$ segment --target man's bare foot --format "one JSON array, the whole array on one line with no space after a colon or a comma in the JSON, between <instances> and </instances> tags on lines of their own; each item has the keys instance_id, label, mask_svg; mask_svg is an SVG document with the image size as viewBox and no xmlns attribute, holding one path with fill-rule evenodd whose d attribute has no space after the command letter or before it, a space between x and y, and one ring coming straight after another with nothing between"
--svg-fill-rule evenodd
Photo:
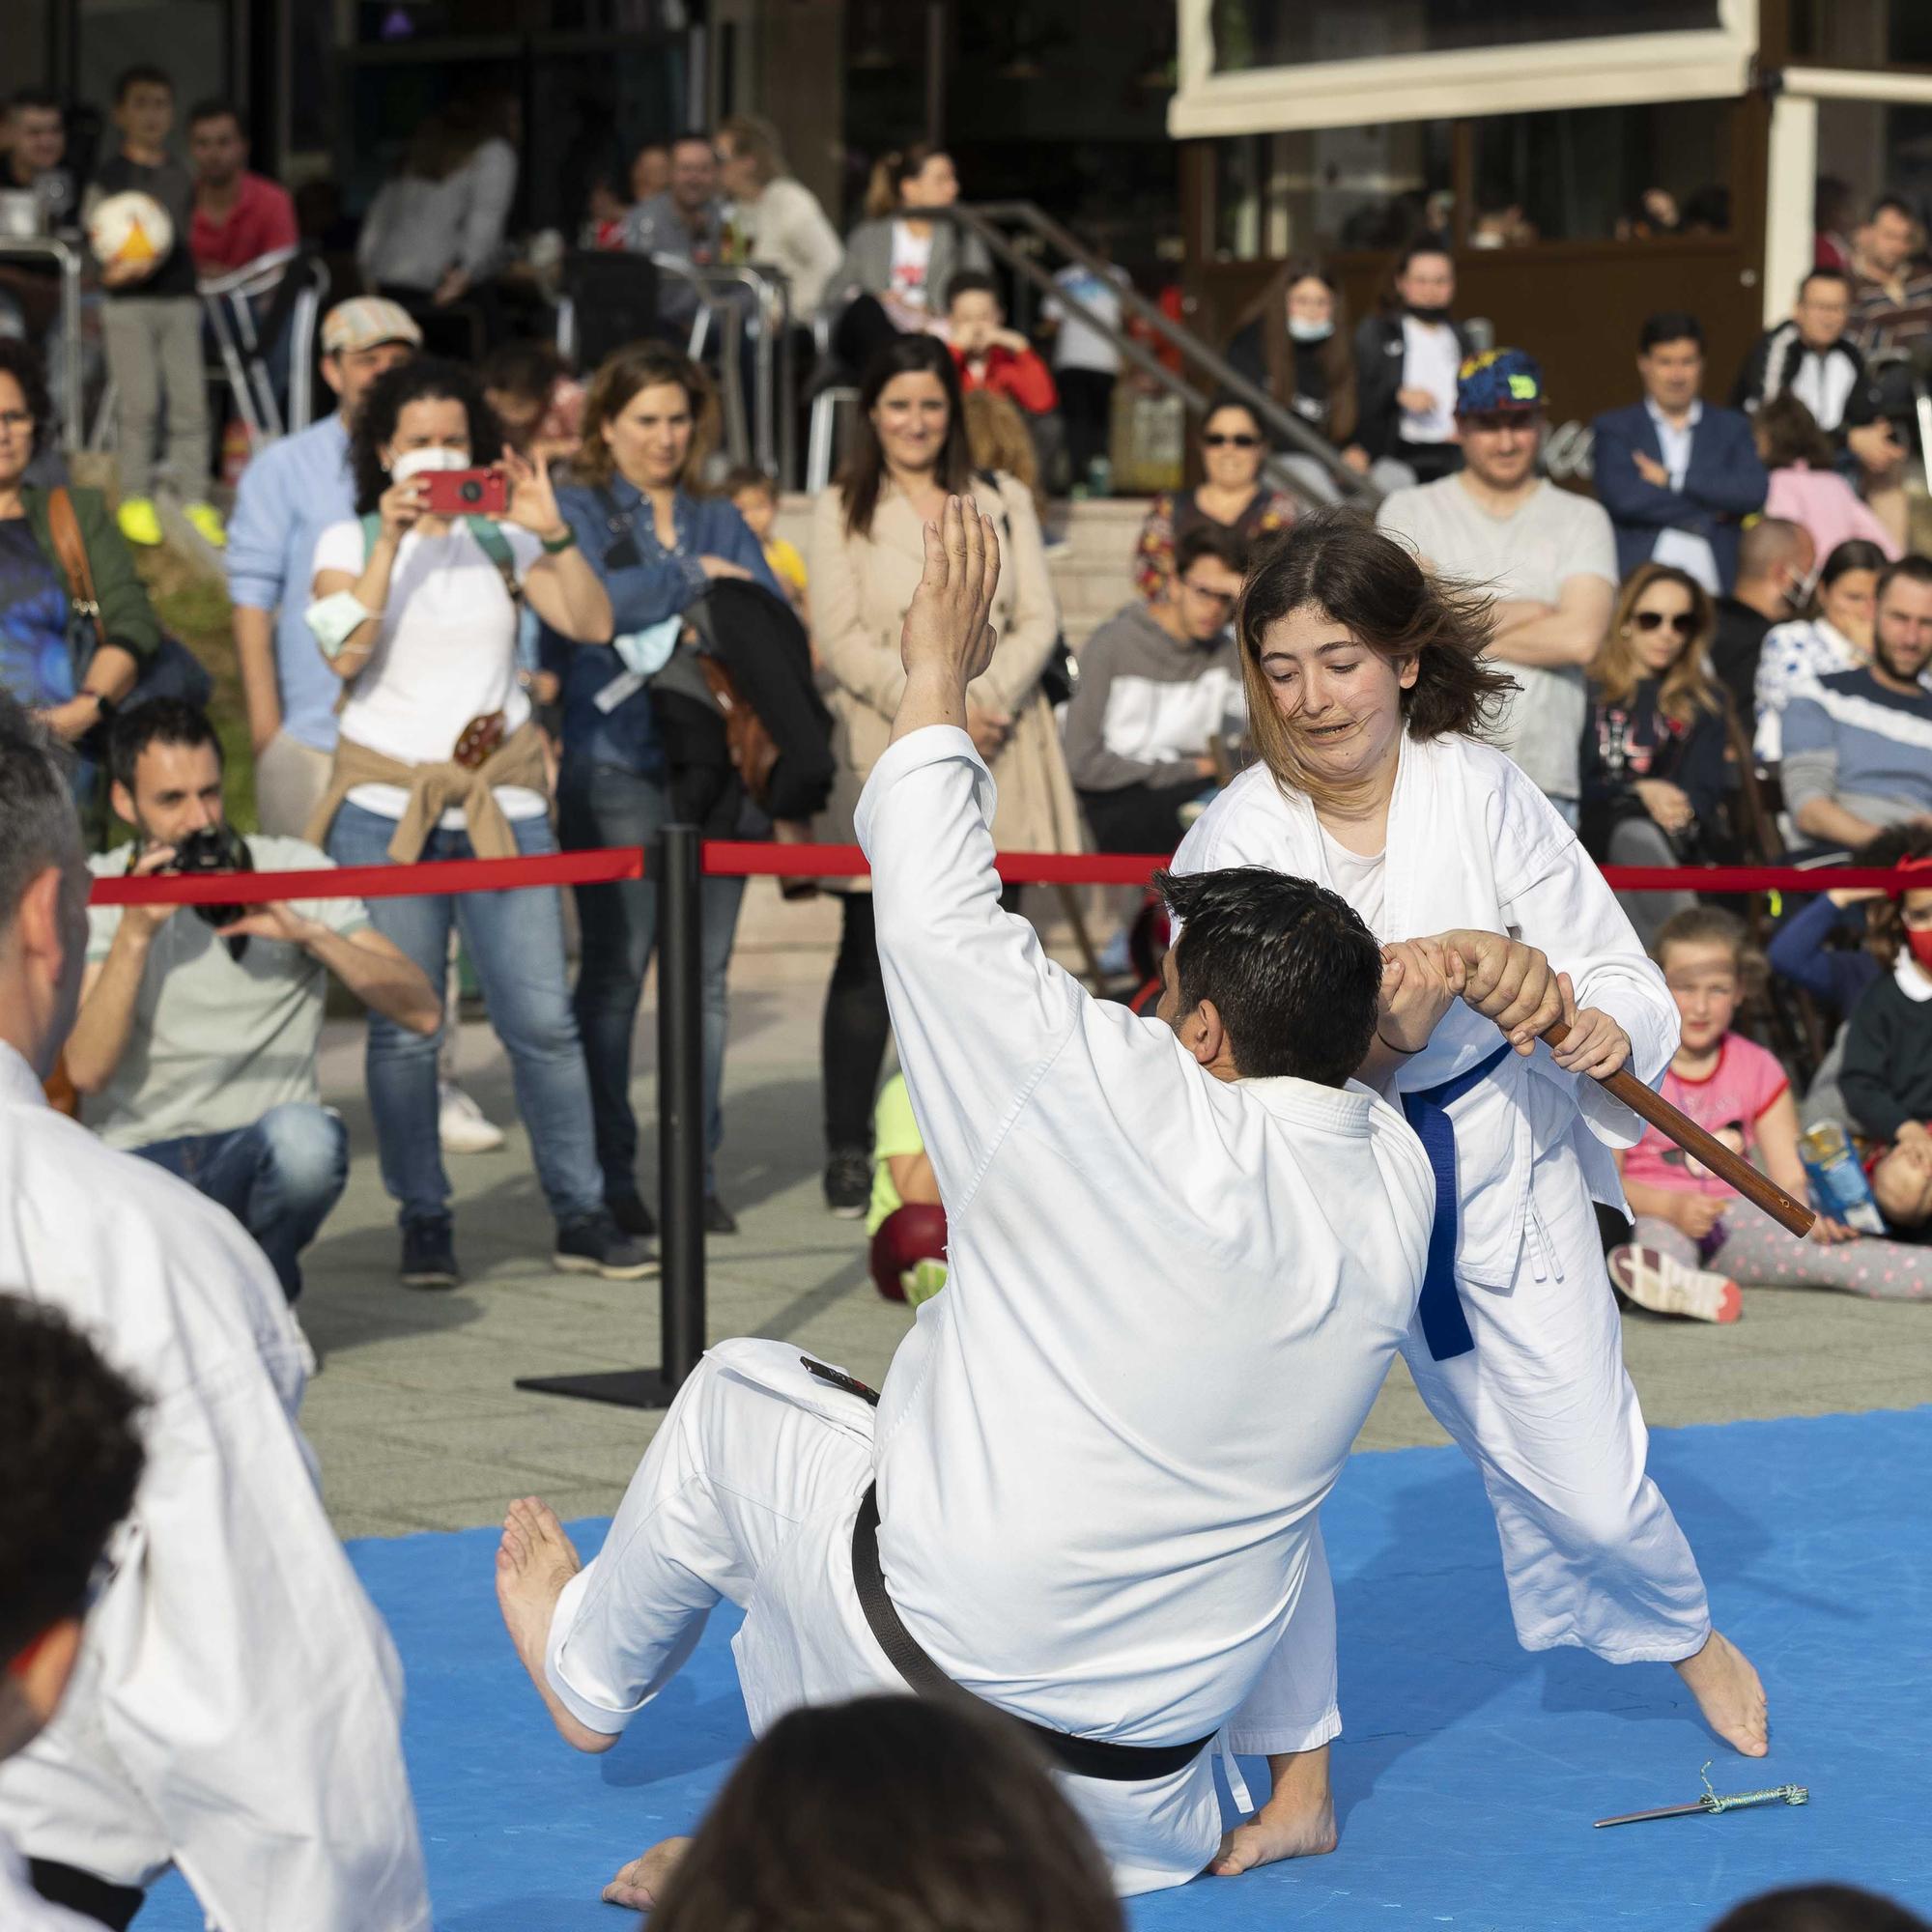
<instances>
[{"instance_id":1,"label":"man's bare foot","mask_svg":"<svg viewBox=\"0 0 1932 1932\"><path fill-rule=\"evenodd\" d=\"M1328 1748L1325 1745L1309 1751L1269 1757L1274 1785L1268 1800L1252 1819L1225 1833L1220 1848L1207 1869L1213 1876L1235 1876L1265 1863L1299 1857L1322 1855L1334 1851L1338 1838L1328 1776Z\"/></svg>"},{"instance_id":2,"label":"man's bare foot","mask_svg":"<svg viewBox=\"0 0 1932 1932\"><path fill-rule=\"evenodd\" d=\"M572 1715L549 1685L546 1666L548 1639L556 1602L567 1583L583 1566L551 1506L536 1498L523 1498L511 1503L497 1558L497 1590L500 1611L518 1655L562 1737L576 1748L588 1752L605 1752L616 1743L616 1735L592 1731Z\"/></svg>"},{"instance_id":3,"label":"man's bare foot","mask_svg":"<svg viewBox=\"0 0 1932 1932\"><path fill-rule=\"evenodd\" d=\"M636 1910L647 1910L661 1902L666 1883L693 1841L687 1836L676 1836L661 1842L640 1857L625 1864L602 1892L604 1902Z\"/></svg>"},{"instance_id":4,"label":"man's bare foot","mask_svg":"<svg viewBox=\"0 0 1932 1932\"><path fill-rule=\"evenodd\" d=\"M1696 1698L1705 1720L1717 1734L1743 1754L1755 1757L1767 1755L1769 1746L1768 1702L1760 1679L1748 1661L1720 1634L1714 1630L1701 1650L1673 1665Z\"/></svg>"}]
</instances>

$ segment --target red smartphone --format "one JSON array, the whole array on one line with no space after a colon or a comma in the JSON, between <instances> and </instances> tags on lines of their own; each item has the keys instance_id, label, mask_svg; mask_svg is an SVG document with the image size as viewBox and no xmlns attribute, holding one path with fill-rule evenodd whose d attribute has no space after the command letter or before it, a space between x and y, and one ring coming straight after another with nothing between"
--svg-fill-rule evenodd
<instances>
[{"instance_id":1,"label":"red smartphone","mask_svg":"<svg viewBox=\"0 0 1932 1932\"><path fill-rule=\"evenodd\" d=\"M504 473L485 467L457 470L428 472L423 479L426 485L423 506L427 515L449 519L469 515L500 518L507 510L508 485Z\"/></svg>"}]
</instances>

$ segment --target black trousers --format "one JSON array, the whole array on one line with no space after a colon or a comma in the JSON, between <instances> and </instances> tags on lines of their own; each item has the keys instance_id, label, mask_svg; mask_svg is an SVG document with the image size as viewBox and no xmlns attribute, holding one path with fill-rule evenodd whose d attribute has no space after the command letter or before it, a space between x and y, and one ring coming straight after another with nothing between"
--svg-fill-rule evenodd
<instances>
[{"instance_id":1,"label":"black trousers","mask_svg":"<svg viewBox=\"0 0 1932 1932\"><path fill-rule=\"evenodd\" d=\"M145 1893L137 1888L118 1887L84 1870L52 1861L29 1859L29 1877L36 1890L46 1900L98 1921L112 1932L124 1932L145 1901Z\"/></svg>"},{"instance_id":2,"label":"black trousers","mask_svg":"<svg viewBox=\"0 0 1932 1932\"><path fill-rule=\"evenodd\" d=\"M1392 453L1396 459L1409 466L1415 472L1420 483L1434 482L1463 469L1463 453L1459 443L1419 443L1399 440Z\"/></svg>"},{"instance_id":3,"label":"black trousers","mask_svg":"<svg viewBox=\"0 0 1932 1932\"><path fill-rule=\"evenodd\" d=\"M1099 853L1171 854L1179 841L1182 830L1179 815L1180 809L1208 789L1208 780L1199 778L1175 786L1130 785L1108 791L1081 791L1078 795Z\"/></svg>"},{"instance_id":4,"label":"black trousers","mask_svg":"<svg viewBox=\"0 0 1932 1932\"><path fill-rule=\"evenodd\" d=\"M1117 379L1113 373L1074 367L1055 371L1072 485L1085 484L1094 458L1107 456L1110 450L1112 400Z\"/></svg>"}]
</instances>

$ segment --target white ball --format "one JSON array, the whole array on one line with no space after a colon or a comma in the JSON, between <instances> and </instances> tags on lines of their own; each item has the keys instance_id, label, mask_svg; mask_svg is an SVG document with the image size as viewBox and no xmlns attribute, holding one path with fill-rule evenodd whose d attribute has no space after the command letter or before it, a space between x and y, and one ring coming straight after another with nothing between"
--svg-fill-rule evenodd
<instances>
[{"instance_id":1,"label":"white ball","mask_svg":"<svg viewBox=\"0 0 1932 1932\"><path fill-rule=\"evenodd\" d=\"M163 205L151 195L136 189L106 195L95 208L87 223L88 240L100 263L157 264L171 252L175 240L172 220Z\"/></svg>"}]
</instances>

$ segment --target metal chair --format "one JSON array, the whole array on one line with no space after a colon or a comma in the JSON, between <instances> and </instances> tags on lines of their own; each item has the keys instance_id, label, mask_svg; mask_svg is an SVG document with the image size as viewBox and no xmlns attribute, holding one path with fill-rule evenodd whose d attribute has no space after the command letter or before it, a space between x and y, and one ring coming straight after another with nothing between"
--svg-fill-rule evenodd
<instances>
[{"instance_id":1,"label":"metal chair","mask_svg":"<svg viewBox=\"0 0 1932 1932\"><path fill-rule=\"evenodd\" d=\"M266 254L227 274L201 280L197 287L214 345L219 376L231 392L239 415L256 445L307 426L312 414L312 372L314 336L330 282L326 267L298 245ZM285 418L270 365L274 350L286 336L289 349L289 409ZM267 298L269 306L258 316L256 304Z\"/></svg>"}]
</instances>

